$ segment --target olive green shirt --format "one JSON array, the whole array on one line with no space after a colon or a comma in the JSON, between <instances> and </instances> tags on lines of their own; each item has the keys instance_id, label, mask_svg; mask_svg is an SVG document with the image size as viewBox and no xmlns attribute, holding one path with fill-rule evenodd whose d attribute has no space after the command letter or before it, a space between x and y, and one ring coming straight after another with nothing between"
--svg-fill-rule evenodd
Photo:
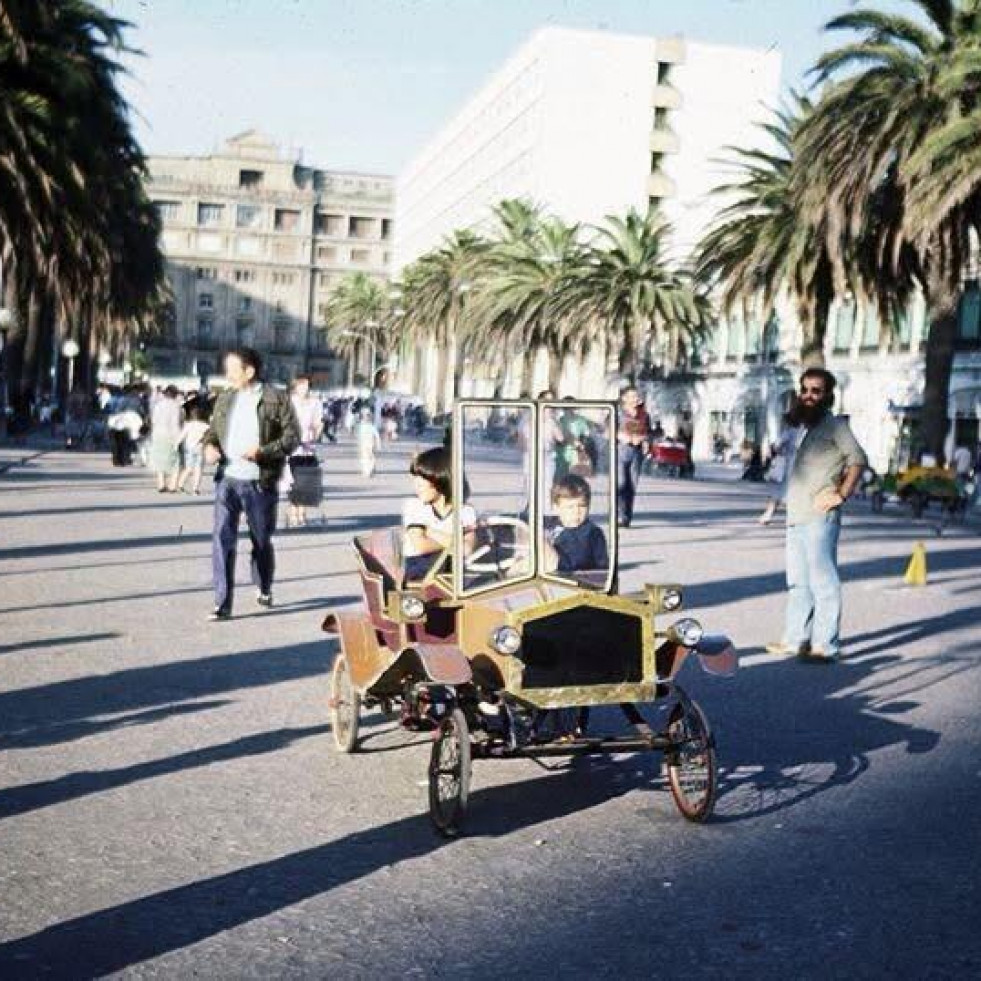
<instances>
[{"instance_id":1,"label":"olive green shirt","mask_svg":"<svg viewBox=\"0 0 981 981\"><path fill-rule=\"evenodd\" d=\"M854 436L846 419L834 416L829 413L816 425L806 430L797 450L789 476L786 499L788 525L804 524L820 519L823 514L814 506L814 497L824 489L836 490L846 469L852 466L867 466L867 457Z\"/></svg>"}]
</instances>

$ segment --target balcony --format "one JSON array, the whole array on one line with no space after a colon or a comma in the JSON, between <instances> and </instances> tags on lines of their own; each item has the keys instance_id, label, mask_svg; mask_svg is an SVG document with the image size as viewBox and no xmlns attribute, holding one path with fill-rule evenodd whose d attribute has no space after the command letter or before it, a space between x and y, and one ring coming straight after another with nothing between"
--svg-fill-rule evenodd
<instances>
[{"instance_id":1,"label":"balcony","mask_svg":"<svg viewBox=\"0 0 981 981\"><path fill-rule=\"evenodd\" d=\"M674 87L669 84L660 84L654 86L652 92L651 105L657 108L678 109L682 106L681 94Z\"/></svg>"},{"instance_id":2,"label":"balcony","mask_svg":"<svg viewBox=\"0 0 981 981\"><path fill-rule=\"evenodd\" d=\"M660 63L677 64L686 62L686 43L682 37L673 38L658 38L656 42L655 51L656 60Z\"/></svg>"},{"instance_id":3,"label":"balcony","mask_svg":"<svg viewBox=\"0 0 981 981\"><path fill-rule=\"evenodd\" d=\"M673 154L678 153L680 149L680 141L677 135L669 129L654 130L650 136L650 149L652 153Z\"/></svg>"},{"instance_id":4,"label":"balcony","mask_svg":"<svg viewBox=\"0 0 981 981\"><path fill-rule=\"evenodd\" d=\"M648 196L654 198L666 198L673 197L676 192L676 184L668 177L662 173L656 173L650 175L648 179Z\"/></svg>"}]
</instances>

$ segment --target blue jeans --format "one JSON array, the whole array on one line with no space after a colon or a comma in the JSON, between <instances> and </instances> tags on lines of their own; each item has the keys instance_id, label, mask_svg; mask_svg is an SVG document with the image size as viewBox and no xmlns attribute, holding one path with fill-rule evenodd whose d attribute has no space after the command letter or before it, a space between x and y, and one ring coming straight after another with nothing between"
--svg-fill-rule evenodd
<instances>
[{"instance_id":1,"label":"blue jeans","mask_svg":"<svg viewBox=\"0 0 981 981\"><path fill-rule=\"evenodd\" d=\"M618 441L617 448L618 480L617 491L618 513L618 521L622 524L629 524L633 518L634 503L643 460L643 449L641 445L634 446Z\"/></svg>"},{"instance_id":2,"label":"blue jeans","mask_svg":"<svg viewBox=\"0 0 981 981\"><path fill-rule=\"evenodd\" d=\"M787 528L786 553L788 596L784 642L795 648L808 643L831 657L838 657L840 648L841 588L837 565L837 549L840 531L840 515L836 510L805 524L792 525Z\"/></svg>"},{"instance_id":3,"label":"blue jeans","mask_svg":"<svg viewBox=\"0 0 981 981\"><path fill-rule=\"evenodd\" d=\"M275 565L272 536L275 529L278 494L276 489L263 489L258 482L225 477L216 484L212 549L215 607L231 610L233 597L237 540L240 515L245 514L252 547L251 562L252 583L265 595L271 591Z\"/></svg>"}]
</instances>

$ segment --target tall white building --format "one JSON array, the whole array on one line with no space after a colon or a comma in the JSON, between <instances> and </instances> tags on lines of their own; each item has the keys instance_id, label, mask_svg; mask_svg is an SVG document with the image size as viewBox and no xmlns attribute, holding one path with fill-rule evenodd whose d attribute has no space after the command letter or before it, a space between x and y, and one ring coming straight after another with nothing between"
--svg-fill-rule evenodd
<instances>
[{"instance_id":1,"label":"tall white building","mask_svg":"<svg viewBox=\"0 0 981 981\"><path fill-rule=\"evenodd\" d=\"M756 126L779 101L780 53L686 41L549 27L537 31L422 150L399 177L396 198L395 269L408 264L457 228L479 225L503 198L529 198L566 220L594 223L634 207L642 212L657 200L675 227L677 247L684 249L697 239L718 206L708 193L724 179L719 160L727 146L759 143Z\"/></svg>"}]
</instances>

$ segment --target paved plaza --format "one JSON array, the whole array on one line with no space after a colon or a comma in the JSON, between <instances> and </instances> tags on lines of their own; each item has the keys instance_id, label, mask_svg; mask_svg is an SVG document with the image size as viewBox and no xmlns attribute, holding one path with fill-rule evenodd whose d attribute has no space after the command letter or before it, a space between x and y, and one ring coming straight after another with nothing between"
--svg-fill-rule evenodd
<instances>
[{"instance_id":1,"label":"paved plaza","mask_svg":"<svg viewBox=\"0 0 981 981\"><path fill-rule=\"evenodd\" d=\"M741 484L719 467L695 481L643 480L635 523L621 541L622 590L660 581L687 583L687 609L711 630L729 632L744 655L741 673L730 682L690 672L686 681L716 727L724 778L715 820L699 827L680 819L653 756L574 761L477 761L466 835L447 843L433 833L426 811L427 740L372 716L362 751L346 758L333 749L326 702L327 674L336 647L319 629L326 608L359 599L350 536L398 521L412 443L385 450L376 480L361 479L349 444L325 448L327 524L279 533L276 608L263 612L243 584L232 622L209 623L211 498L156 494L143 469L113 470L106 455L4 449L0 472L0 977L267 978L751 977L755 978L976 977L981 973L981 543L977 525L936 533L932 522L851 506L843 536L846 660L832 667L763 654L763 644L779 638L783 606L783 529L756 525L766 488ZM901 584L911 548L926 542L930 578L922 589ZM247 542L242 541L238 581L247 581Z\"/></svg>"}]
</instances>

